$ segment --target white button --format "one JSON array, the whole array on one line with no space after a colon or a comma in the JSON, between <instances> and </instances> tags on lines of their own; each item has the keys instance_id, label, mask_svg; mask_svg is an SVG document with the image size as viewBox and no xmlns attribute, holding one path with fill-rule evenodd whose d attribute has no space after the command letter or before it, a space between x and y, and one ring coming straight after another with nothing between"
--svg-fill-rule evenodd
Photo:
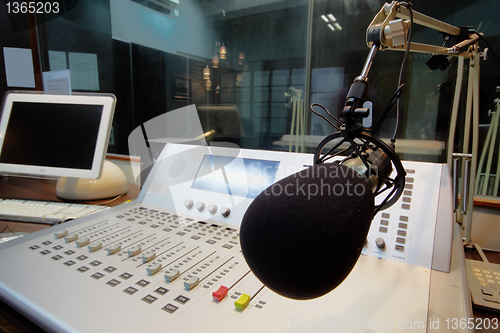
<instances>
[{"instance_id":1,"label":"white button","mask_svg":"<svg viewBox=\"0 0 500 333\"><path fill-rule=\"evenodd\" d=\"M196 205L196 209L200 211L200 212L204 210L205 208L205 204L202 202L197 202Z\"/></svg>"},{"instance_id":2,"label":"white button","mask_svg":"<svg viewBox=\"0 0 500 333\"><path fill-rule=\"evenodd\" d=\"M218 207L216 205L210 204L207 209L211 214L215 214L217 211Z\"/></svg>"},{"instance_id":3,"label":"white button","mask_svg":"<svg viewBox=\"0 0 500 333\"><path fill-rule=\"evenodd\" d=\"M193 207L194 203L192 200L187 199L187 200L184 201L184 206L189 209L191 209Z\"/></svg>"},{"instance_id":4,"label":"white button","mask_svg":"<svg viewBox=\"0 0 500 333\"><path fill-rule=\"evenodd\" d=\"M120 243L117 243L113 244L106 248L106 250L108 253L110 255L120 250L121 250L121 245Z\"/></svg>"},{"instance_id":5,"label":"white button","mask_svg":"<svg viewBox=\"0 0 500 333\"><path fill-rule=\"evenodd\" d=\"M230 210L228 207L223 207L220 209L220 213L223 217L227 217L229 216L231 211Z\"/></svg>"}]
</instances>

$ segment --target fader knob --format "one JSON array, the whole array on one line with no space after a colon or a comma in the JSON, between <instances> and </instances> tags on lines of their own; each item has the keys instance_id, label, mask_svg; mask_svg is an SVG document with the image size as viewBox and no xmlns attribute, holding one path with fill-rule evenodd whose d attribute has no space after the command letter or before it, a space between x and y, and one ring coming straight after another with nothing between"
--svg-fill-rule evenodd
<instances>
[{"instance_id":1,"label":"fader knob","mask_svg":"<svg viewBox=\"0 0 500 333\"><path fill-rule=\"evenodd\" d=\"M58 239L68 235L68 231L64 229L65 230L61 230L54 233L54 236Z\"/></svg>"},{"instance_id":2,"label":"fader knob","mask_svg":"<svg viewBox=\"0 0 500 333\"><path fill-rule=\"evenodd\" d=\"M220 212L220 214L224 217L228 217L230 215L231 211L228 207L221 207Z\"/></svg>"},{"instance_id":3,"label":"fader knob","mask_svg":"<svg viewBox=\"0 0 500 333\"><path fill-rule=\"evenodd\" d=\"M117 252L121 250L121 244L119 243L115 243L106 248L106 250L108 253L108 255L110 255Z\"/></svg>"},{"instance_id":4,"label":"fader knob","mask_svg":"<svg viewBox=\"0 0 500 333\"><path fill-rule=\"evenodd\" d=\"M98 250L102 248L102 242L100 241L96 241L89 244L91 245L88 245L88 248L89 252L93 252Z\"/></svg>"},{"instance_id":5,"label":"fader knob","mask_svg":"<svg viewBox=\"0 0 500 333\"><path fill-rule=\"evenodd\" d=\"M90 243L90 239L88 237L84 237L76 241L77 247L82 247Z\"/></svg>"},{"instance_id":6,"label":"fader knob","mask_svg":"<svg viewBox=\"0 0 500 333\"><path fill-rule=\"evenodd\" d=\"M200 280L198 277L194 276L188 280L184 282L185 289L190 290L197 286L199 284Z\"/></svg>"},{"instance_id":7,"label":"fader knob","mask_svg":"<svg viewBox=\"0 0 500 333\"><path fill-rule=\"evenodd\" d=\"M184 205L187 209L191 209L193 207L194 203L192 200L187 199L187 200L184 201Z\"/></svg>"},{"instance_id":8,"label":"fader knob","mask_svg":"<svg viewBox=\"0 0 500 333\"><path fill-rule=\"evenodd\" d=\"M218 207L216 205L210 204L207 209L211 214L215 214L217 211Z\"/></svg>"},{"instance_id":9,"label":"fader knob","mask_svg":"<svg viewBox=\"0 0 500 333\"><path fill-rule=\"evenodd\" d=\"M143 263L149 262L149 261L153 260L156 256L156 252L155 250L151 250L143 255L142 258Z\"/></svg>"},{"instance_id":10,"label":"fader knob","mask_svg":"<svg viewBox=\"0 0 500 333\"><path fill-rule=\"evenodd\" d=\"M385 240L381 238L377 238L375 241L376 245L379 249L384 249L386 245Z\"/></svg>"},{"instance_id":11,"label":"fader knob","mask_svg":"<svg viewBox=\"0 0 500 333\"><path fill-rule=\"evenodd\" d=\"M202 211L205 209L205 204L202 202L197 202L195 207L196 207L197 210L201 212Z\"/></svg>"},{"instance_id":12,"label":"fader knob","mask_svg":"<svg viewBox=\"0 0 500 333\"><path fill-rule=\"evenodd\" d=\"M166 281L167 282L171 282L178 278L180 274L180 271L176 269L171 269L166 271L164 276Z\"/></svg>"},{"instance_id":13,"label":"fader knob","mask_svg":"<svg viewBox=\"0 0 500 333\"><path fill-rule=\"evenodd\" d=\"M148 266L146 270L147 270L148 275L152 276L162 269L162 264L160 263L153 263L153 264Z\"/></svg>"},{"instance_id":14,"label":"fader knob","mask_svg":"<svg viewBox=\"0 0 500 333\"><path fill-rule=\"evenodd\" d=\"M129 257L131 257L141 252L142 248L141 250L141 245L135 245L135 246L128 250L127 252Z\"/></svg>"},{"instance_id":15,"label":"fader knob","mask_svg":"<svg viewBox=\"0 0 500 333\"><path fill-rule=\"evenodd\" d=\"M66 243L69 243L77 239L78 239L79 235L75 232L70 234L66 236L64 236L64 238Z\"/></svg>"}]
</instances>

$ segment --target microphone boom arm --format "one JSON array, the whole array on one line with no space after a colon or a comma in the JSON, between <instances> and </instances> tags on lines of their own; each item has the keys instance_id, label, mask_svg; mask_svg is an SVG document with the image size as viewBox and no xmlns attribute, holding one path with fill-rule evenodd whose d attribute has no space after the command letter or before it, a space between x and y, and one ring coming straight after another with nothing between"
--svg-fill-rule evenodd
<instances>
[{"instance_id":1,"label":"microphone boom arm","mask_svg":"<svg viewBox=\"0 0 500 333\"><path fill-rule=\"evenodd\" d=\"M449 56L460 56L466 58L471 58L480 51L476 48L467 47L474 44L481 38L480 34L470 31L469 28L459 28L428 16L413 10L407 8L397 1L389 3L385 3L381 9L374 18L367 29L366 34L366 43L370 48L374 44L379 44L382 50L387 49L405 51L407 46L407 35L410 23L408 20L411 18L413 23L421 25L457 38L458 42L450 47L439 46L410 42L410 51L417 52Z\"/></svg>"}]
</instances>

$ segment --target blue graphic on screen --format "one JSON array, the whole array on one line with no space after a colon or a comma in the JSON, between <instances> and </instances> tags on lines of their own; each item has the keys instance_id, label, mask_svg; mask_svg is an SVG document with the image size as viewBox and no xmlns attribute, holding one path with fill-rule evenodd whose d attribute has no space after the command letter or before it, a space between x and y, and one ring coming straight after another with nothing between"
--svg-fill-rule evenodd
<instances>
[{"instance_id":1,"label":"blue graphic on screen","mask_svg":"<svg viewBox=\"0 0 500 333\"><path fill-rule=\"evenodd\" d=\"M254 198L274 182L280 161L273 161L210 155L205 155L200 166L191 188L202 190L238 196L243 197Z\"/></svg>"}]
</instances>

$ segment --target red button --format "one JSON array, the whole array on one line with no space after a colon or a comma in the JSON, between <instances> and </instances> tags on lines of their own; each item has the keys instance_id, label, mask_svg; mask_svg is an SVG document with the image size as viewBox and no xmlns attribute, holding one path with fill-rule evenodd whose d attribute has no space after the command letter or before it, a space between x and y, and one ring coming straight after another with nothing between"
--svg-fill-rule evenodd
<instances>
[{"instance_id":1,"label":"red button","mask_svg":"<svg viewBox=\"0 0 500 333\"><path fill-rule=\"evenodd\" d=\"M222 299L226 296L228 292L228 288L224 286L221 286L217 291L213 292L212 297L213 295L214 300L215 300L218 302L222 301Z\"/></svg>"}]
</instances>

